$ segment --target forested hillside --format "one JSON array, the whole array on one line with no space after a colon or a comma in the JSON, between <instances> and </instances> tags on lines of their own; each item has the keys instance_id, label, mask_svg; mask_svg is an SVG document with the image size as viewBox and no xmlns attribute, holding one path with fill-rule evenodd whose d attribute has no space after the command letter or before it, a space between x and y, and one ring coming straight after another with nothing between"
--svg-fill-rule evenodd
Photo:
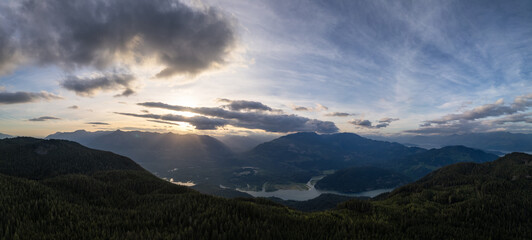
<instances>
[{"instance_id":1,"label":"forested hillside","mask_svg":"<svg viewBox=\"0 0 532 240\"><path fill-rule=\"evenodd\" d=\"M18 138L0 141L1 145L9 145L0 157L0 217L0 238L7 239L361 239L529 239L532 233L532 156L518 153L508 155L493 162L481 164L467 163L456 164L437 170L415 183L404 186L377 200L351 200L341 204L335 210L311 213L302 213L264 199L242 199L230 200L204 195L185 187L175 185L157 178L146 171L127 164L133 161L112 154L88 149L71 142ZM30 177L27 172L41 172L39 164L28 165L28 169L5 167L16 165L17 161L36 162L48 161L48 156L62 156L62 152L69 156L56 161L48 170L57 174ZM76 166L82 162L86 162L85 167L74 173L59 171L67 166ZM78 157L67 149L77 146L82 154ZM34 154L38 149L45 148L49 151L38 151L43 154ZM126 166L124 170L114 166Z\"/></svg>"}]
</instances>

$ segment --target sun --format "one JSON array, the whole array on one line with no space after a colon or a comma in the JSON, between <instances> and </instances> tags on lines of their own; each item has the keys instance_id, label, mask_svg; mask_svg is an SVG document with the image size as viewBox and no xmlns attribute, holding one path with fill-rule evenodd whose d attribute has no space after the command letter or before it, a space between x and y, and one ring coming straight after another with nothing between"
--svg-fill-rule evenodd
<instances>
[{"instance_id":1,"label":"sun","mask_svg":"<svg viewBox=\"0 0 532 240\"><path fill-rule=\"evenodd\" d=\"M188 95L182 95L174 98L172 102L174 106L175 105L187 107L197 107L198 105L198 100L194 96ZM199 114L191 112L185 111L178 111L173 113L180 115L181 115L185 117L191 117L198 116Z\"/></svg>"},{"instance_id":2,"label":"sun","mask_svg":"<svg viewBox=\"0 0 532 240\"><path fill-rule=\"evenodd\" d=\"M179 115L181 115L185 117L192 117L200 115L195 113L189 112L180 112L182 111L176 113Z\"/></svg>"}]
</instances>

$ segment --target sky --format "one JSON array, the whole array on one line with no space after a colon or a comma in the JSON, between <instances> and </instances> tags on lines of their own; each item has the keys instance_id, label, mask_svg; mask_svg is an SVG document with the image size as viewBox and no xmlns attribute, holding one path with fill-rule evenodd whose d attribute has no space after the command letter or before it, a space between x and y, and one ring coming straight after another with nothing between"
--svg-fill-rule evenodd
<instances>
[{"instance_id":1,"label":"sky","mask_svg":"<svg viewBox=\"0 0 532 240\"><path fill-rule=\"evenodd\" d=\"M339 1L299 0L295 1L185 0L93 0L73 1L51 0L8 0L0 2L0 133L13 135L43 137L49 134L84 129L91 131L115 129L217 135L283 135L294 132L311 131L319 133L349 132L372 135L436 134L458 134L474 132L507 131L517 133L532 133L532 1L379 1Z\"/></svg>"}]
</instances>

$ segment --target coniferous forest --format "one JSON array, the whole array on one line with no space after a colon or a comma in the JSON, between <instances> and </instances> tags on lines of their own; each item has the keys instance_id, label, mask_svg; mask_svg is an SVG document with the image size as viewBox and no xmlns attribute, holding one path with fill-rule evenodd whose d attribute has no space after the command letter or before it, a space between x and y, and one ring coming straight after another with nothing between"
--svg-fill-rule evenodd
<instances>
[{"instance_id":1,"label":"coniferous forest","mask_svg":"<svg viewBox=\"0 0 532 240\"><path fill-rule=\"evenodd\" d=\"M418 181L404 186L370 200L353 199L338 205L336 209L318 212L304 213L262 198L248 198L226 199L201 194L184 186L179 186L157 178L128 159L112 153L89 149L73 142L58 140L45 140L29 138L14 138L0 140L0 239L7 239L530 239L532 232L532 156L522 153L513 153L489 163L459 163L436 170Z\"/></svg>"}]
</instances>

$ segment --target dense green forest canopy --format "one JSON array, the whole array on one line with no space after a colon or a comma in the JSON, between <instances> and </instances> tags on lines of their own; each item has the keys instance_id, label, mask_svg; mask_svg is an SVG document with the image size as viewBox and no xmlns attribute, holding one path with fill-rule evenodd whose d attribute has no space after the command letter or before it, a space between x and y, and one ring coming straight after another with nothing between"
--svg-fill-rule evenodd
<instances>
[{"instance_id":1,"label":"dense green forest canopy","mask_svg":"<svg viewBox=\"0 0 532 240\"><path fill-rule=\"evenodd\" d=\"M76 143L65 141L54 141L26 138L0 140L0 239L361 239L530 239L532 229L532 156L521 153L510 154L493 162L480 164L470 163L461 163L442 168L413 183L370 201L355 199L342 203L334 210L310 213L303 213L265 199L242 198L230 200L201 194L193 190L164 181L141 169L130 160L111 153L87 149ZM48 161L54 162L44 171L40 171L41 164Z\"/></svg>"}]
</instances>

